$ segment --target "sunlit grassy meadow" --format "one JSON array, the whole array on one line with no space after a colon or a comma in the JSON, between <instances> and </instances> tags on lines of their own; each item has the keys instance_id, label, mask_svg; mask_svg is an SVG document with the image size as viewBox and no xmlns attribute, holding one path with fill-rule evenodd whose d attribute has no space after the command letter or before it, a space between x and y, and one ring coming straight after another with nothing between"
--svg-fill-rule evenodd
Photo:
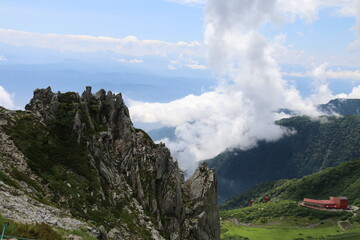
<instances>
[{"instance_id":1,"label":"sunlit grassy meadow","mask_svg":"<svg viewBox=\"0 0 360 240\"><path fill-rule=\"evenodd\" d=\"M360 239L360 224L357 220L357 218L353 218L351 213L345 212L330 212L308 209L298 206L296 202L290 201L281 201L277 203L257 204L250 208L250 207L221 212L222 221L221 230L221 239L226 240L243 240L247 239L254 240L288 240L327 239L331 240L350 239ZM347 228L345 233L338 227L338 222L350 220L345 224Z\"/></svg>"}]
</instances>

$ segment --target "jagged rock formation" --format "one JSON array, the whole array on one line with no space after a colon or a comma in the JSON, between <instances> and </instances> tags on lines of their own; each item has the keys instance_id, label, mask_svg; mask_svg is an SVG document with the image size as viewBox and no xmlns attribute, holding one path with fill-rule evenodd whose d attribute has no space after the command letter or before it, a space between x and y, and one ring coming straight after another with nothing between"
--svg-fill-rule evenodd
<instances>
[{"instance_id":1,"label":"jagged rock formation","mask_svg":"<svg viewBox=\"0 0 360 240\"><path fill-rule=\"evenodd\" d=\"M14 158L8 160L14 162L3 167L2 181L9 180L16 184L31 197L45 201L50 201L60 209L66 209L75 217L88 221L90 225L105 226L100 232L102 238L106 236L113 239L168 239L172 240L189 239L220 239L219 220L217 205L216 179L213 171L203 165L186 181L176 161L164 144L155 144L146 133L133 127L128 110L123 101L121 94L115 94L101 90L94 95L91 92L91 87L87 87L81 96L76 93L53 93L50 88L34 90L34 97L26 107L27 112L14 112L2 109L0 114L1 118L1 135L13 140L12 148L24 155L18 160Z\"/></svg>"},{"instance_id":2,"label":"jagged rock formation","mask_svg":"<svg viewBox=\"0 0 360 240\"><path fill-rule=\"evenodd\" d=\"M186 239L216 239L216 236L220 236L220 227L218 223L219 219L219 214L217 208L212 207L217 204L217 184L214 170L209 170L207 167L207 163L204 162L185 183L186 195L185 195L188 201L188 208L186 212L187 216L186 223ZM206 202L202 200L206 198Z\"/></svg>"}]
</instances>

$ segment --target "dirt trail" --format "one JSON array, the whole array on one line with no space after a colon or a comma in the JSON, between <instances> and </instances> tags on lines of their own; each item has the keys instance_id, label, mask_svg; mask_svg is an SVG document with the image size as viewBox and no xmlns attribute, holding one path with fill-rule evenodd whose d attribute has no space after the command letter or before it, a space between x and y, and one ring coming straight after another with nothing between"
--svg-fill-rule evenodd
<instances>
[{"instance_id":1,"label":"dirt trail","mask_svg":"<svg viewBox=\"0 0 360 240\"><path fill-rule=\"evenodd\" d=\"M350 218L344 221L338 221L337 226L338 224L338 226L343 232L344 234L351 225L350 221L349 223ZM359 211L359 207L353 206L351 206L351 210L352 208L351 212L353 213L353 216L356 216L357 214L358 209ZM345 227L342 225L346 223L349 226Z\"/></svg>"},{"instance_id":2,"label":"dirt trail","mask_svg":"<svg viewBox=\"0 0 360 240\"><path fill-rule=\"evenodd\" d=\"M344 223L348 223L348 220L345 221L338 221L337 226L338 224L338 226L342 231L344 233L348 230L341 224Z\"/></svg>"}]
</instances>

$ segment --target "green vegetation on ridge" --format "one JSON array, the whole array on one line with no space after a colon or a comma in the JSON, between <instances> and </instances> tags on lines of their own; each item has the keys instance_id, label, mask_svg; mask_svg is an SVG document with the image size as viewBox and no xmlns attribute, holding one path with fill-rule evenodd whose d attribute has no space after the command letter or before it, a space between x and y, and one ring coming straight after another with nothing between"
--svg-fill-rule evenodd
<instances>
[{"instance_id":1,"label":"green vegetation on ridge","mask_svg":"<svg viewBox=\"0 0 360 240\"><path fill-rule=\"evenodd\" d=\"M111 204L111 198L108 194L109 185L104 178L100 177L97 169L90 165L90 160L88 153L87 144L98 131L108 129L101 122L97 114L109 114L106 110L106 103L100 106L94 101L89 104L89 113L85 109L83 104L78 101L75 93L63 93L59 99L59 107L54 116L46 125L39 122L34 115L21 111L14 112L8 120L11 123L2 127L12 139L20 151L28 158L29 167L46 182L40 184L46 184L54 193L50 199L44 199L45 194L40 186L26 175L14 169L11 174L15 179L25 182L31 187L38 191L39 200L48 204L50 200L52 205L68 208L73 216L91 221L99 226L103 225L109 230L110 226L119 223L126 223L131 232L137 233L145 239L150 238L147 230L137 226L134 222L138 217L123 207L129 205L130 198L115 206ZM77 110L84 120L92 118L92 128L89 121L85 121L84 131L79 142L78 137L73 129L75 117ZM0 171L0 179L8 184L18 188L17 183L12 181L6 174ZM1 112L2 117L7 117ZM95 158L95 164L99 164Z\"/></svg>"},{"instance_id":2,"label":"green vegetation on ridge","mask_svg":"<svg viewBox=\"0 0 360 240\"><path fill-rule=\"evenodd\" d=\"M273 222L281 222L288 225L305 226L314 223L322 221L328 219L338 219L345 220L352 216L352 214L344 211L336 212L325 211L315 210L303 207L298 206L298 202L294 201L288 201L284 200L284 201L254 204L253 207L249 207L221 212L221 216L223 219L236 218L239 222L252 224L259 225L265 224Z\"/></svg>"},{"instance_id":3,"label":"green vegetation on ridge","mask_svg":"<svg viewBox=\"0 0 360 240\"><path fill-rule=\"evenodd\" d=\"M234 209L221 212L222 224L222 239L227 240L233 239L276 240L286 240L291 239L303 240L312 239L333 240L360 239L360 218L359 211L355 214L345 211L325 211L306 208L298 206L298 202L305 198L326 199L330 196L348 196L350 205L360 205L360 159L342 163L335 167L331 167L319 172L304 177L300 179L282 180L274 182L260 184L237 196L229 200L219 207L222 209ZM263 196L272 196L271 201L265 204L261 202ZM338 227L341 222L346 225L346 233ZM255 200L253 207L247 207L249 199Z\"/></svg>"},{"instance_id":4,"label":"green vegetation on ridge","mask_svg":"<svg viewBox=\"0 0 360 240\"><path fill-rule=\"evenodd\" d=\"M328 167L335 166L342 162L349 161L360 157L360 115L355 116L335 117L322 117L318 119L312 119L308 117L294 117L280 120L277 124L285 128L292 130L293 133L283 137L277 141L269 142L262 141L254 148L247 150L235 150L227 151L208 161L210 167L215 169L217 173L219 188L219 200L223 201L235 195L243 192L255 185L259 183L285 179L299 178L305 175L317 172Z\"/></svg>"},{"instance_id":5,"label":"green vegetation on ridge","mask_svg":"<svg viewBox=\"0 0 360 240\"><path fill-rule=\"evenodd\" d=\"M233 209L246 206L251 198L260 202L262 196L270 196L274 199L283 199L300 201L304 198L326 199L330 196L347 196L350 204L356 205L360 205L360 159L342 163L338 166L328 168L322 171L304 177L300 179L282 180L276 182L259 184L245 192L230 199L219 208L224 209Z\"/></svg>"},{"instance_id":6,"label":"green vegetation on ridge","mask_svg":"<svg viewBox=\"0 0 360 240\"><path fill-rule=\"evenodd\" d=\"M27 224L15 222L11 220L5 218L0 215L0 228L2 232L5 223L9 224L5 230L5 236L9 236L25 238L31 239L42 240L62 240L69 239L65 237L71 234L75 235L80 236L85 240L95 240L95 238L89 235L81 230L74 230L72 231L55 229L48 225L43 223L39 224Z\"/></svg>"},{"instance_id":7,"label":"green vegetation on ridge","mask_svg":"<svg viewBox=\"0 0 360 240\"><path fill-rule=\"evenodd\" d=\"M338 221L343 221L352 218L352 213L342 211L338 212L333 212L310 209L298 206L297 201L281 201L256 204L251 207L249 207L221 212L222 224L222 239L244 239L265 240L320 239L338 239L333 237L342 234L342 230L338 226ZM347 232L353 236L360 237L360 226L359 222L351 220L352 224Z\"/></svg>"}]
</instances>

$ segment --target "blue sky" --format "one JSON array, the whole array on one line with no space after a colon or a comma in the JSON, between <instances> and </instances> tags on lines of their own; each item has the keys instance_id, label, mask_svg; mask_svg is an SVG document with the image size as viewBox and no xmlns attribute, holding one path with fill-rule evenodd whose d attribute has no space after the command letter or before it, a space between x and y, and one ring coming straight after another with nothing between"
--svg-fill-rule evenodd
<instances>
[{"instance_id":1,"label":"blue sky","mask_svg":"<svg viewBox=\"0 0 360 240\"><path fill-rule=\"evenodd\" d=\"M355 24L355 17L341 17L334 15L334 9L327 9L319 12L317 21L310 23L299 20L292 23L279 27L273 26L266 30L265 30L268 35L273 36L283 33L287 33L287 42L292 44L297 49L307 51L315 55L336 55L346 53L346 46L352 41L356 39L356 32L351 29Z\"/></svg>"},{"instance_id":2,"label":"blue sky","mask_svg":"<svg viewBox=\"0 0 360 240\"><path fill-rule=\"evenodd\" d=\"M104 36L118 38L134 35L140 39L157 39L171 42L184 41L203 41L203 7L199 5L191 7L173 2L158 0L105 0L101 1L97 0L57 1L35 0L22 0L18 1L6 0L2 0L0 7L0 22L2 28L42 33L52 33L76 35L81 35Z\"/></svg>"},{"instance_id":3,"label":"blue sky","mask_svg":"<svg viewBox=\"0 0 360 240\"><path fill-rule=\"evenodd\" d=\"M149 39L175 43L179 41L191 42L195 41L204 42L204 4L182 4L177 1L155 0L126 0L118 1L114 0L98 1L94 0L88 1L81 0L77 1L55 1L33 0L21 1L1 0L0 9L0 28L21 31L47 34L52 33L67 35L77 35L102 36L116 38L123 38L127 36L134 36L141 40ZM335 13L334 7L329 7L319 11L317 19L310 23L299 19L290 23L277 25L273 24L263 27L264 36L273 37L279 34L287 34L286 44L292 45L294 49L316 56L319 62L334 56L348 56L347 45L357 38L357 32L351 29L355 24L355 16L340 16ZM333 65L341 65L335 61Z\"/></svg>"},{"instance_id":4,"label":"blue sky","mask_svg":"<svg viewBox=\"0 0 360 240\"><path fill-rule=\"evenodd\" d=\"M79 61L79 65L89 64L87 70L92 69L95 64L99 73L112 71L121 72L134 72L144 74L178 77L178 76L196 78L203 83L204 79L208 79L208 83L202 85L207 88L214 83L209 71L189 70L182 68L181 65L190 60L174 50L165 57L154 54L145 54L140 57L112 51L111 47L104 50L100 49L85 51L77 51L76 46L68 50L59 49L50 39L47 44L56 47L41 46L42 34L56 34L60 37L64 35L100 37L106 37L116 39L122 39L128 36L134 36L140 40L156 40L162 43L174 44L180 41L189 42L196 41L203 42L203 5L196 4L191 6L170 1L152 0L145 0L137 1L129 0L117 1L113 0L99 1L41 1L37 0L23 1L11 1L3 0L0 5L0 28L5 31L25 32L29 34L39 34L37 39L23 39L19 35L10 37L9 41L0 41L0 53L1 59L0 64L4 68L12 64L34 64L61 63L70 59ZM28 102L32 92L29 88L44 87L48 84L56 88L55 90L67 91L72 90L58 79L55 84L51 82L46 83L41 80L35 79L39 73L29 74L29 78L22 81L33 82L23 90L19 84L12 84L7 77L9 70L3 69L7 73L0 77L0 83L13 97L14 105L21 108ZM87 76L81 83L73 85L74 91L82 91L85 85L100 85L91 81L91 76ZM179 60L177 69L169 72L170 60ZM200 92L199 84L195 82L193 91L187 91L182 94L196 93ZM72 71L84 71L84 67L73 67ZM143 100L148 100L141 95L131 96ZM21 43L15 43L12 39L22 39ZM165 101L160 98L151 98L150 100ZM121 87L116 87L115 91L122 91ZM46 77L41 75L39 79ZM104 84L104 88L110 85ZM174 98L180 95L174 94ZM157 95L150 91L150 94Z\"/></svg>"}]
</instances>

